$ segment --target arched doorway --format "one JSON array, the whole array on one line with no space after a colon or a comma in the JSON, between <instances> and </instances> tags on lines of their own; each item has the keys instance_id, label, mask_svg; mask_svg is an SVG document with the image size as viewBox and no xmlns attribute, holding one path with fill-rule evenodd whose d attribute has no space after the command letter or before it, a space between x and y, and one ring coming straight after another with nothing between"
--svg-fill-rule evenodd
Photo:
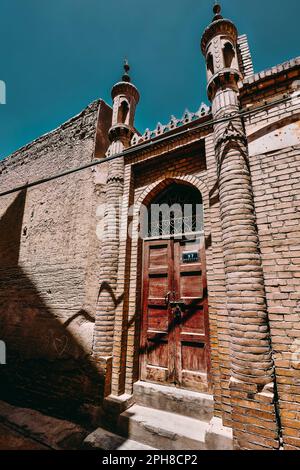
<instances>
[{"instance_id":1,"label":"arched doorway","mask_svg":"<svg viewBox=\"0 0 300 470\"><path fill-rule=\"evenodd\" d=\"M142 288L142 319L140 345L140 380L180 387L198 391L209 391L209 373L210 363L207 290L204 231L203 226L203 208L202 197L199 191L190 185L173 182L150 202L142 219L143 249Z\"/></svg>"}]
</instances>

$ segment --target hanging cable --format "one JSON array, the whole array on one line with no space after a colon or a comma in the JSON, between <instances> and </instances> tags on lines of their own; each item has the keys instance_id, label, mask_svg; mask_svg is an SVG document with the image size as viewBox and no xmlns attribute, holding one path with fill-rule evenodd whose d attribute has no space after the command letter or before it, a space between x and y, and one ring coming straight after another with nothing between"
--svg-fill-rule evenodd
<instances>
[{"instance_id":1,"label":"hanging cable","mask_svg":"<svg viewBox=\"0 0 300 470\"><path fill-rule=\"evenodd\" d=\"M290 96L285 96L282 98L265 104L249 110L242 110L227 117L215 120L213 119L190 128L185 129L174 134L164 136L156 140L149 140L149 141L124 150L123 152L107 157L95 160L89 163L73 169L67 170L58 174L37 180L32 182L28 182L24 184L0 193L0 197L2 197L16 192L31 188L56 179L70 175L101 164L110 161L144 150L154 145L170 140L175 137L179 137L193 131L210 127L215 124L232 121L236 118L245 117L264 110L272 106L292 100Z\"/></svg>"}]
</instances>

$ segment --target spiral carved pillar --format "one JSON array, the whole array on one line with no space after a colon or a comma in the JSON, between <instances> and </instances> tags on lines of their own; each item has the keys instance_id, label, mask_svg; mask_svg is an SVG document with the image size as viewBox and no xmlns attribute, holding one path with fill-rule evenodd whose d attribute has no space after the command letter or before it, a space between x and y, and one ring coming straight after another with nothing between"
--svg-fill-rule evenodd
<instances>
[{"instance_id":1,"label":"spiral carved pillar","mask_svg":"<svg viewBox=\"0 0 300 470\"><path fill-rule=\"evenodd\" d=\"M212 112L214 120L214 132L215 150L218 175L218 183L226 281L227 309L230 335L231 377L229 385L232 411L231 413L235 447L241 449L279 448L278 420L273 362L262 265L257 228L249 162L247 139L240 113L238 85L242 78L237 59L237 30L234 24L220 15L221 7L217 3L214 7L215 17L202 36L201 47L207 62L208 96L212 103Z\"/></svg>"},{"instance_id":2,"label":"spiral carved pillar","mask_svg":"<svg viewBox=\"0 0 300 470\"><path fill-rule=\"evenodd\" d=\"M93 350L93 354L97 361L101 372L105 378L104 385L104 396L110 395L111 387L112 358L116 307L122 300L122 296L118 298L116 293L119 262L120 230L120 222L122 202L124 187L124 157L120 155L124 149L128 148L135 131L134 126L134 119L136 106L139 100L139 92L131 82L128 74L129 66L125 60L125 73L120 81L112 88L113 108L112 126L109 132L109 136L111 143L107 153L109 157L117 156L117 158L108 161L108 172L106 184L106 201L104 211L104 220L100 256L99 291L96 313Z\"/></svg>"},{"instance_id":3,"label":"spiral carved pillar","mask_svg":"<svg viewBox=\"0 0 300 470\"><path fill-rule=\"evenodd\" d=\"M229 325L231 337L231 351L232 375L237 379L257 384L259 389L273 381L274 370L271 352L264 284L254 206L251 178L249 169L247 144L241 120L238 116L237 118L217 124L214 128L219 180L219 191L224 255L227 284L227 305L229 317ZM216 94L213 105L214 118L217 119L239 111L235 92L229 89L221 92L221 98ZM220 107L221 111L215 110L215 103L223 99L223 94L227 94L229 105Z\"/></svg>"},{"instance_id":4,"label":"spiral carved pillar","mask_svg":"<svg viewBox=\"0 0 300 470\"><path fill-rule=\"evenodd\" d=\"M106 184L106 201L104 213L104 219L103 236L101 241L100 262L100 269L99 278L100 282L98 302L97 304L94 340L94 355L106 357L111 355L113 344L114 315L118 300L115 296L118 268L119 240L120 210L123 193L124 173L124 158L120 158L109 162L108 174Z\"/></svg>"}]
</instances>

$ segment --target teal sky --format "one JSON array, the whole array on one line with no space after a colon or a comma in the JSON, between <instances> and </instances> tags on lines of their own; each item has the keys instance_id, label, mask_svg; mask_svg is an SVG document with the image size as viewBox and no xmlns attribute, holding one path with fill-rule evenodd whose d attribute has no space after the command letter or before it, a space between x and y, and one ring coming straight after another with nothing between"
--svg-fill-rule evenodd
<instances>
[{"instance_id":1,"label":"teal sky","mask_svg":"<svg viewBox=\"0 0 300 470\"><path fill-rule=\"evenodd\" d=\"M132 66L131 75L141 94L141 99L136 116L136 125L142 132L146 127L155 128L157 121L168 122L171 114L181 117L186 107L193 111L197 110L202 100L207 102L204 64L199 45L202 32L212 18L212 0L115 0L110 2L106 0L0 0L0 42L1 46L0 65L0 80L6 81L7 93L7 105L0 105L0 159L40 135L51 130L79 112L92 101L100 97L111 103L110 91L113 84L120 78L123 58L127 56ZM299 0L253 0L249 1L233 0L222 0L223 15L233 20L242 34L247 32L253 57L255 70L259 71L299 55Z\"/></svg>"}]
</instances>

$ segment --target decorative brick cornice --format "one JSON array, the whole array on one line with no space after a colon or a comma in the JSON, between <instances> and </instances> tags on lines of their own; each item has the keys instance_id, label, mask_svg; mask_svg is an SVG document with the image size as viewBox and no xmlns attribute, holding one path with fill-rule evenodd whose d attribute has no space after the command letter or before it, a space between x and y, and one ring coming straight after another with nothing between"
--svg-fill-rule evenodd
<instances>
[{"instance_id":1,"label":"decorative brick cornice","mask_svg":"<svg viewBox=\"0 0 300 470\"><path fill-rule=\"evenodd\" d=\"M175 116L171 116L170 122L164 125L159 122L154 130L146 129L142 135L135 133L131 141L131 146L133 147L148 141L153 141L154 139L158 139L162 136L167 136L172 134L176 137L176 131L181 132L184 128L184 126L188 125L192 127L200 123L203 118L206 119L210 116L211 112L211 108L204 103L202 103L198 111L194 113L186 109L181 119L177 119Z\"/></svg>"},{"instance_id":2,"label":"decorative brick cornice","mask_svg":"<svg viewBox=\"0 0 300 470\"><path fill-rule=\"evenodd\" d=\"M239 84L239 93L242 98L251 94L258 94L268 88L274 87L275 90L276 85L281 84L289 80L299 79L300 75L300 56L293 59L271 68L263 71L244 78Z\"/></svg>"}]
</instances>

